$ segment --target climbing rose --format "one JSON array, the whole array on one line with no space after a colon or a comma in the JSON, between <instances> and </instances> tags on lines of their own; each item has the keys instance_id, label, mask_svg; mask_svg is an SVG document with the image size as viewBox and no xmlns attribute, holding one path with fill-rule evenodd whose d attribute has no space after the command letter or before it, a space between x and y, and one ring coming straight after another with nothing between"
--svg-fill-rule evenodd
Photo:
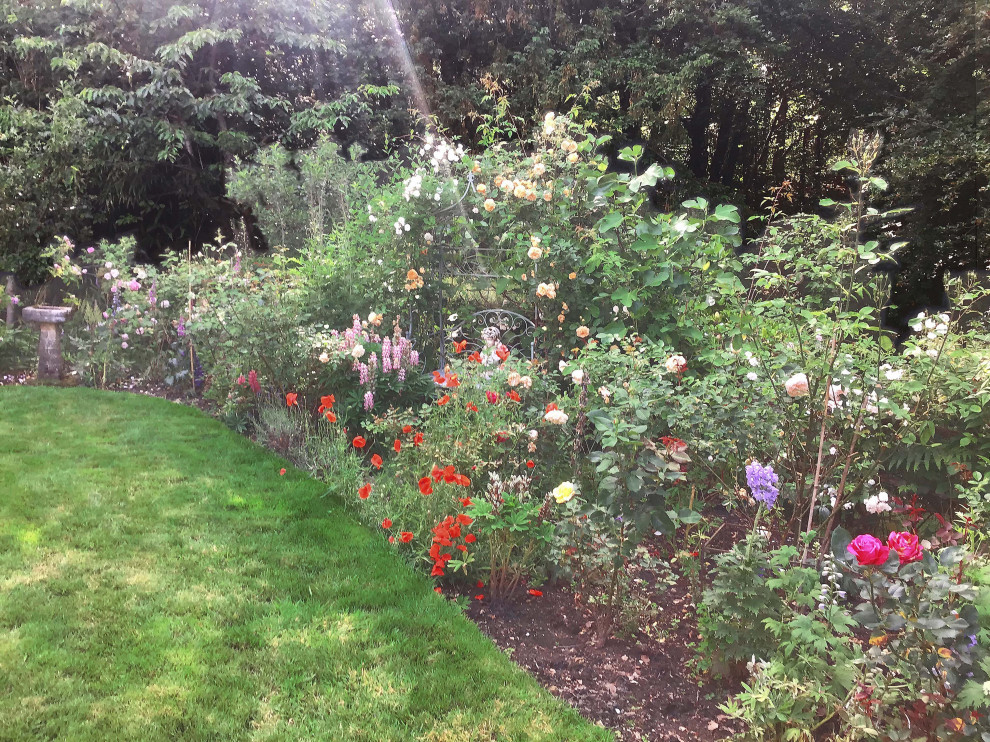
<instances>
[{"instance_id":1,"label":"climbing rose","mask_svg":"<svg viewBox=\"0 0 990 742\"><path fill-rule=\"evenodd\" d=\"M917 535L904 532L890 532L888 539L888 548L897 552L901 565L921 560L923 556L922 550L919 544Z\"/></svg>"},{"instance_id":2,"label":"climbing rose","mask_svg":"<svg viewBox=\"0 0 990 742\"><path fill-rule=\"evenodd\" d=\"M875 566L884 564L889 556L890 548L884 546L880 540L871 535L863 534L854 538L847 548L848 552L855 555L859 564L865 566Z\"/></svg>"},{"instance_id":3,"label":"climbing rose","mask_svg":"<svg viewBox=\"0 0 990 742\"><path fill-rule=\"evenodd\" d=\"M581 325L576 331L576 334L578 337L583 339L588 337L590 334L590 329L586 326Z\"/></svg>"},{"instance_id":4,"label":"climbing rose","mask_svg":"<svg viewBox=\"0 0 990 742\"><path fill-rule=\"evenodd\" d=\"M785 383L785 389L788 396L795 398L807 396L809 392L809 383L806 374L802 373L797 373L790 377Z\"/></svg>"}]
</instances>

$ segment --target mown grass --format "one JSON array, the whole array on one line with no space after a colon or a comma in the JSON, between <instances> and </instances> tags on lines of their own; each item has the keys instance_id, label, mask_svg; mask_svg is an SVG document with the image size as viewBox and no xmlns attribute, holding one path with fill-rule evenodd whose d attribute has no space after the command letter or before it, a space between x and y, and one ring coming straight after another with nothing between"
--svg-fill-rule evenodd
<instances>
[{"instance_id":1,"label":"mown grass","mask_svg":"<svg viewBox=\"0 0 990 742\"><path fill-rule=\"evenodd\" d=\"M611 737L550 696L502 654L454 607L433 592L429 580L404 566L379 536L361 527L323 487L295 469L279 477L283 461L195 410L157 399L79 389L0 388L0 740L135 740L603 740Z\"/></svg>"}]
</instances>

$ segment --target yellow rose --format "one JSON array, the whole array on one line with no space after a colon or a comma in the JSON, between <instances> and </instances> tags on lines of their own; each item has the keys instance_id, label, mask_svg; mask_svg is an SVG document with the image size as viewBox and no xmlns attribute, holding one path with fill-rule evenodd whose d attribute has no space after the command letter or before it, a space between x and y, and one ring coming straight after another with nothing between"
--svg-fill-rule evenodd
<instances>
[{"instance_id":1,"label":"yellow rose","mask_svg":"<svg viewBox=\"0 0 990 742\"><path fill-rule=\"evenodd\" d=\"M556 487L551 493L558 504L562 504L568 502L574 495L576 491L572 482L566 481Z\"/></svg>"}]
</instances>

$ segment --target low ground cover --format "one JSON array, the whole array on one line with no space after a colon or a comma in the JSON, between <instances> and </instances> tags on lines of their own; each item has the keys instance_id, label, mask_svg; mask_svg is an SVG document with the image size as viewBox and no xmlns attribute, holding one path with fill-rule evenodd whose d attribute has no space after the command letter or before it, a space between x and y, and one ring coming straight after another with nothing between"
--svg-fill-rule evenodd
<instances>
[{"instance_id":1,"label":"low ground cover","mask_svg":"<svg viewBox=\"0 0 990 742\"><path fill-rule=\"evenodd\" d=\"M333 492L290 467L280 476L281 460L190 408L151 398L78 389L4 388L0 390L0 690L0 739L104 739L603 740L611 737L557 701L495 649L455 607L434 593L426 577L406 568L379 539L343 511Z\"/></svg>"}]
</instances>

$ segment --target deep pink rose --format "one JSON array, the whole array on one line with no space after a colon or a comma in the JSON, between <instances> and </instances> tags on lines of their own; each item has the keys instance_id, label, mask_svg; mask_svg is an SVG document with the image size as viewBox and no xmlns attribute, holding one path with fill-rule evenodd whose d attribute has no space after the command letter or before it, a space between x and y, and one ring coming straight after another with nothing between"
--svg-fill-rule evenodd
<instances>
[{"instance_id":1,"label":"deep pink rose","mask_svg":"<svg viewBox=\"0 0 990 742\"><path fill-rule=\"evenodd\" d=\"M865 566L874 566L883 565L887 560L889 555L890 549L874 536L866 534L858 535L847 547L847 550L856 556L858 563Z\"/></svg>"},{"instance_id":2,"label":"deep pink rose","mask_svg":"<svg viewBox=\"0 0 990 742\"><path fill-rule=\"evenodd\" d=\"M890 532L888 539L888 547L892 550L896 551L902 565L921 560L923 556L922 550L919 544L917 535L906 532Z\"/></svg>"}]
</instances>

